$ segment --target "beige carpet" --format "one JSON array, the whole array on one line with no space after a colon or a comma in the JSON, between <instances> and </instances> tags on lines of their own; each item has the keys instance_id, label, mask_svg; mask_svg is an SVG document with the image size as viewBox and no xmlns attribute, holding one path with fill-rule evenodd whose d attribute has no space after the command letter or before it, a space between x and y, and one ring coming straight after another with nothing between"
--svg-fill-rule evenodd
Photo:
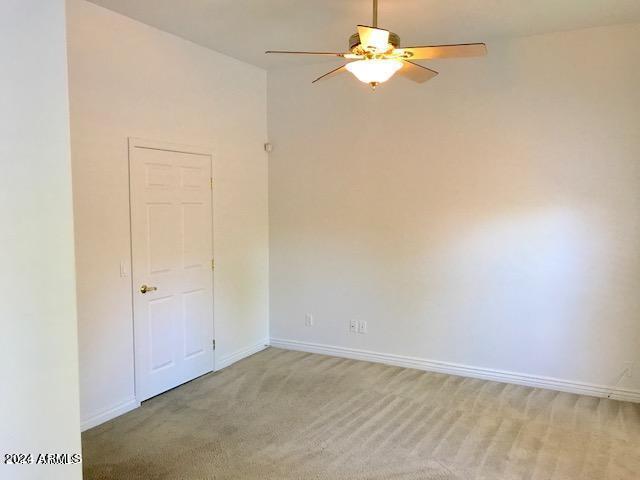
<instances>
[{"instance_id":1,"label":"beige carpet","mask_svg":"<svg viewBox=\"0 0 640 480\"><path fill-rule=\"evenodd\" d=\"M83 434L85 479L417 479L628 480L640 478L640 405L633 404L343 359L270 348L215 374L210 374L144 403L139 409Z\"/></svg>"}]
</instances>

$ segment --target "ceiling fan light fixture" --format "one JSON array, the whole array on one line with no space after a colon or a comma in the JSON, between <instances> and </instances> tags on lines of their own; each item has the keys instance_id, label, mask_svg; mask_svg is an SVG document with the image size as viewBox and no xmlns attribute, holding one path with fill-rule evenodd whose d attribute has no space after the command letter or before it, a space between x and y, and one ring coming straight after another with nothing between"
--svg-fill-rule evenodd
<instances>
[{"instance_id":1,"label":"ceiling fan light fixture","mask_svg":"<svg viewBox=\"0 0 640 480\"><path fill-rule=\"evenodd\" d=\"M378 28L378 0L373 0L373 14L371 26L359 24L356 32L349 37L349 51L345 52L311 51L297 51L269 50L264 53L307 55L338 57L344 60L354 60L330 71L313 80L314 84L320 80L331 77L347 71L351 73L360 81L368 84L375 90L377 85L387 81L397 72L402 76L416 83L423 83L435 77L439 73L414 61L421 60L483 56L487 54L487 49L485 43L474 43L422 46L401 46L400 37L396 34L386 29Z\"/></svg>"},{"instance_id":2,"label":"ceiling fan light fixture","mask_svg":"<svg viewBox=\"0 0 640 480\"><path fill-rule=\"evenodd\" d=\"M365 60L360 60L348 63L345 67L350 72L359 80L364 83L375 85L385 82L391 78L403 65L403 61L396 59L367 59Z\"/></svg>"}]
</instances>

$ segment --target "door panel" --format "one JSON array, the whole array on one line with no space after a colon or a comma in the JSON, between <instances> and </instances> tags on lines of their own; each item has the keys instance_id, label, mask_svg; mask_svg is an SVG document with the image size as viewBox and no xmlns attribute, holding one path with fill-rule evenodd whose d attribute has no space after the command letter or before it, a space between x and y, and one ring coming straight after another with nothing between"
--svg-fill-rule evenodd
<instances>
[{"instance_id":1,"label":"door panel","mask_svg":"<svg viewBox=\"0 0 640 480\"><path fill-rule=\"evenodd\" d=\"M213 370L213 283L211 266L212 252L212 223L211 154L149 143L131 139L130 144L132 267L136 376L136 394L139 402ZM141 285L146 285L152 289L144 293L140 292Z\"/></svg>"},{"instance_id":2,"label":"door panel","mask_svg":"<svg viewBox=\"0 0 640 480\"><path fill-rule=\"evenodd\" d=\"M204 349L210 346L204 342L206 332L203 331L202 324L198 319L207 314L209 299L207 293L203 289L184 293L182 297L183 302L184 334L184 345L185 357L189 358L203 353Z\"/></svg>"},{"instance_id":3,"label":"door panel","mask_svg":"<svg viewBox=\"0 0 640 480\"><path fill-rule=\"evenodd\" d=\"M150 371L154 371L171 366L175 364L174 351L172 343L173 336L173 318L175 314L172 303L172 297L165 297L149 301L148 306L149 336L149 343L151 351L151 360Z\"/></svg>"},{"instance_id":4,"label":"door panel","mask_svg":"<svg viewBox=\"0 0 640 480\"><path fill-rule=\"evenodd\" d=\"M178 246L178 232L172 228L168 228L168 226L175 227L177 219L174 205L168 203L160 204L153 204L149 203L147 206L147 236L146 240L147 244L146 248L149 256L149 274L158 274L172 271L175 267L175 258Z\"/></svg>"},{"instance_id":5,"label":"door panel","mask_svg":"<svg viewBox=\"0 0 640 480\"><path fill-rule=\"evenodd\" d=\"M208 253L210 249L210 245L207 238L201 234L202 225L205 224L210 213L205 204L182 204L183 236L182 250L183 249L184 268L187 269L205 267L201 262L209 263L210 256Z\"/></svg>"}]
</instances>

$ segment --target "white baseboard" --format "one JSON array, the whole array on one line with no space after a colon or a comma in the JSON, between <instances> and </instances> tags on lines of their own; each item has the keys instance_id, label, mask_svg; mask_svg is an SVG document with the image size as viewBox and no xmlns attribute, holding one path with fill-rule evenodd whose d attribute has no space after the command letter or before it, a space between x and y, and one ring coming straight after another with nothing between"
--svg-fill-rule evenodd
<instances>
[{"instance_id":1,"label":"white baseboard","mask_svg":"<svg viewBox=\"0 0 640 480\"><path fill-rule=\"evenodd\" d=\"M631 390L599 385L589 384L546 377L469 366L400 355L380 353L364 350L341 347L283 339L271 338L270 343L272 347L322 354L353 359L380 363L397 366L460 376L476 378L540 388L625 401L640 403L640 390Z\"/></svg>"},{"instance_id":2,"label":"white baseboard","mask_svg":"<svg viewBox=\"0 0 640 480\"><path fill-rule=\"evenodd\" d=\"M131 398L101 413L92 416L85 420L81 421L81 431L84 431L99 425L126 413L139 407L140 403L135 398Z\"/></svg>"},{"instance_id":3,"label":"white baseboard","mask_svg":"<svg viewBox=\"0 0 640 480\"><path fill-rule=\"evenodd\" d=\"M256 353L268 347L269 345L269 340L270 339L266 338L258 342L245 348L239 350L233 353L220 358L221 359L216 359L215 370L217 371L227 367L238 361L243 359Z\"/></svg>"}]
</instances>

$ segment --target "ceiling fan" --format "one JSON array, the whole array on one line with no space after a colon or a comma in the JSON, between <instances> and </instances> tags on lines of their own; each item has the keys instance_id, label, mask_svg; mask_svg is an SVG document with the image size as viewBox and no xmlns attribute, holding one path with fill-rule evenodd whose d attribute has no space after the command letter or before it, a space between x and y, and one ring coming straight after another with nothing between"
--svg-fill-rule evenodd
<instances>
[{"instance_id":1,"label":"ceiling fan","mask_svg":"<svg viewBox=\"0 0 640 480\"><path fill-rule=\"evenodd\" d=\"M387 30L378 28L378 0L373 0L373 19L372 26L357 25L357 32L349 37L349 51L345 53L271 50L264 53L271 54L293 54L341 57L352 61L333 70L315 79L312 83L349 70L357 79L370 85L374 90L380 84L390 79L396 72L418 83L423 83L436 76L437 72L414 62L414 60L420 60L482 56L487 54L486 44L480 43L426 46L414 47L400 47L400 37L396 34Z\"/></svg>"}]
</instances>

